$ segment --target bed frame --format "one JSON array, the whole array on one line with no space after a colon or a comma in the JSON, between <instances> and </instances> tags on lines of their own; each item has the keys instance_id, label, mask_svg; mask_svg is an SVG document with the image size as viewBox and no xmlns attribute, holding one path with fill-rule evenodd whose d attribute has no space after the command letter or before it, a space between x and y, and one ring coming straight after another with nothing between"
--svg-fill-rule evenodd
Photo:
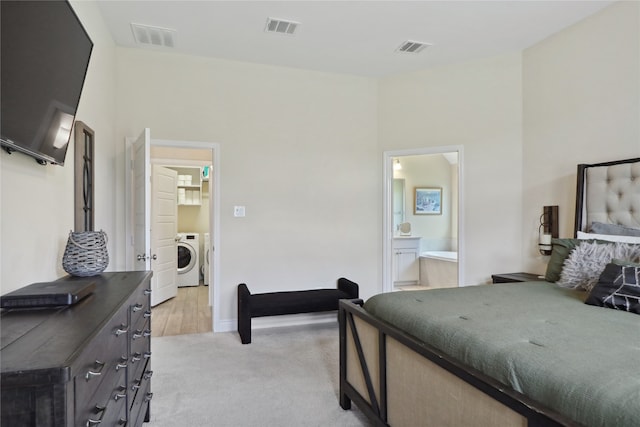
<instances>
[{"instance_id":1,"label":"bed frame","mask_svg":"<svg viewBox=\"0 0 640 427\"><path fill-rule=\"evenodd\" d=\"M487 376L405 333L401 330L367 313L356 301L341 300L339 311L340 337L340 407L350 409L352 401L377 426L468 426L579 426L579 424L507 387ZM626 226L639 227L630 218L629 211L624 215L601 215L612 210L603 193L619 194L621 188L632 193L633 200L640 200L640 185L633 184L634 177L640 179L640 158L586 165L579 165L577 174L576 231L585 229L593 220L618 223ZM593 206L585 197L599 191L595 199L603 206ZM618 178L627 180L626 184L615 183Z\"/></svg>"}]
</instances>

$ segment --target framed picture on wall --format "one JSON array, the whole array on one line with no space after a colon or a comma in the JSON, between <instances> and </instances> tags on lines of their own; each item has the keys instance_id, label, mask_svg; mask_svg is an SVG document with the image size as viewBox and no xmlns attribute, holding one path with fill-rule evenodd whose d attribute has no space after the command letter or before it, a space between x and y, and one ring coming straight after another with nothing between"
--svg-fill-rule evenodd
<instances>
[{"instance_id":1,"label":"framed picture on wall","mask_svg":"<svg viewBox=\"0 0 640 427\"><path fill-rule=\"evenodd\" d=\"M442 188L434 187L415 187L414 208L414 215L438 215L442 214Z\"/></svg>"}]
</instances>

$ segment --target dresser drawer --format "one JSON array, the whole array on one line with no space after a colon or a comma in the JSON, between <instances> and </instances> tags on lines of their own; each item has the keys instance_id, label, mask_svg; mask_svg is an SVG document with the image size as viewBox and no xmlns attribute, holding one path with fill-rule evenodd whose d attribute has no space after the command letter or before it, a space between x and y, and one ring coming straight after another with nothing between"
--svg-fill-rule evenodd
<instances>
[{"instance_id":1,"label":"dresser drawer","mask_svg":"<svg viewBox=\"0 0 640 427\"><path fill-rule=\"evenodd\" d=\"M150 369L150 363L147 364L141 377L134 381L135 394L133 396L130 414L131 414L131 420L136 420L135 425L142 425L142 423L148 404L152 398L153 394L151 392L150 381L153 372Z\"/></svg>"},{"instance_id":2,"label":"dresser drawer","mask_svg":"<svg viewBox=\"0 0 640 427\"><path fill-rule=\"evenodd\" d=\"M111 426L124 425L126 422L126 417L121 417L122 410L126 408L127 397L126 378L126 370L122 369L116 374L104 379L101 383L98 389L92 397L84 403L76 405L76 425L91 427L99 425L107 425Z\"/></svg>"},{"instance_id":3,"label":"dresser drawer","mask_svg":"<svg viewBox=\"0 0 640 427\"><path fill-rule=\"evenodd\" d=\"M120 411L115 417L114 421L107 425L119 426L121 425L134 426L134 424L128 424L129 418L129 409L126 404L126 402L122 402L121 406Z\"/></svg>"},{"instance_id":4,"label":"dresser drawer","mask_svg":"<svg viewBox=\"0 0 640 427\"><path fill-rule=\"evenodd\" d=\"M131 350L132 354L141 349L139 348L148 348L149 339L151 335L150 322L146 321L131 329Z\"/></svg>"},{"instance_id":5,"label":"dresser drawer","mask_svg":"<svg viewBox=\"0 0 640 427\"><path fill-rule=\"evenodd\" d=\"M79 362L75 377L75 387L78 407L83 407L94 395L102 383L107 380L111 380L121 372L126 372L127 360L127 335L126 310L122 310L122 315L115 318L100 332L95 340L85 350L79 359Z\"/></svg>"},{"instance_id":6,"label":"dresser drawer","mask_svg":"<svg viewBox=\"0 0 640 427\"><path fill-rule=\"evenodd\" d=\"M149 328L149 322L145 322L140 329L132 330L131 350L128 363L129 371L129 377L132 381L140 377L144 368L151 356L150 345L150 338L151 332Z\"/></svg>"},{"instance_id":7,"label":"dresser drawer","mask_svg":"<svg viewBox=\"0 0 640 427\"><path fill-rule=\"evenodd\" d=\"M130 395L133 403L136 396L145 386L145 385L150 383L150 380L154 372L151 369L151 364L149 359L145 364L143 364L139 375L134 378L131 382L131 386L129 391L132 392Z\"/></svg>"},{"instance_id":8,"label":"dresser drawer","mask_svg":"<svg viewBox=\"0 0 640 427\"><path fill-rule=\"evenodd\" d=\"M150 296L151 290L142 285L137 291L135 295L133 296L131 304L131 324L133 329L140 328L143 323L151 317Z\"/></svg>"}]
</instances>

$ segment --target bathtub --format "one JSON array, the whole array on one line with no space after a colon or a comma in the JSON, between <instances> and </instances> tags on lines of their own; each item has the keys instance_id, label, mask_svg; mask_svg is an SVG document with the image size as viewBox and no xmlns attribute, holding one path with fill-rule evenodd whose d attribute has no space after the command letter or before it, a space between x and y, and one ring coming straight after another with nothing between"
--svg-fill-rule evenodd
<instances>
[{"instance_id":1,"label":"bathtub","mask_svg":"<svg viewBox=\"0 0 640 427\"><path fill-rule=\"evenodd\" d=\"M420 285L436 288L447 287L458 287L458 253L450 251L429 251L420 253L419 261L420 279Z\"/></svg>"}]
</instances>

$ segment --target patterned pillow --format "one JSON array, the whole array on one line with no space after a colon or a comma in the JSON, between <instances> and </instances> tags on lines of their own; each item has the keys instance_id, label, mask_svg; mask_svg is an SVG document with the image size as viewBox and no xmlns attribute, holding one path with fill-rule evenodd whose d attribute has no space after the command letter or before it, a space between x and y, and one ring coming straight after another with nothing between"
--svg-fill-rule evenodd
<instances>
[{"instance_id":1,"label":"patterned pillow","mask_svg":"<svg viewBox=\"0 0 640 427\"><path fill-rule=\"evenodd\" d=\"M640 245L621 243L600 244L593 242L581 244L574 249L565 260L558 284L563 287L590 291L598 281L599 277L607 264L611 263L614 258L634 262L640 261Z\"/></svg>"},{"instance_id":2,"label":"patterned pillow","mask_svg":"<svg viewBox=\"0 0 640 427\"><path fill-rule=\"evenodd\" d=\"M591 291L585 302L587 304L631 312L636 314L640 314L640 266L625 265L619 265L611 263L606 266L597 283Z\"/></svg>"}]
</instances>

